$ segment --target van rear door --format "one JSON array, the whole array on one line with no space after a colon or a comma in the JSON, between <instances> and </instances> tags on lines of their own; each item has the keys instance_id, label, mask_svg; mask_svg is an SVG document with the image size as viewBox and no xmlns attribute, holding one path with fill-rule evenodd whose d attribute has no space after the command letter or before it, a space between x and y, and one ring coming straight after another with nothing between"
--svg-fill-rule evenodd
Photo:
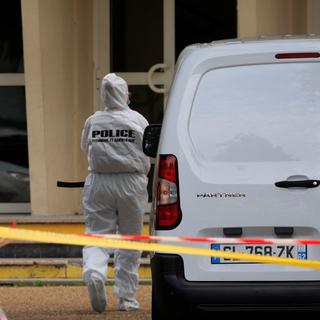
<instances>
[{"instance_id":1,"label":"van rear door","mask_svg":"<svg viewBox=\"0 0 320 320\"><path fill-rule=\"evenodd\" d=\"M212 69L205 73L199 81L191 109L187 127L188 143L183 146L183 162L178 159L179 169L180 200L183 217L178 231L184 235L219 237L224 236L227 228L241 228L243 237L276 237L275 227L293 227L293 238L320 238L320 187L310 188L301 187L289 188L279 188L274 183L284 181L320 180L320 63L294 60L289 62L283 62L234 66ZM318 271L282 266L257 264L219 259L197 258L184 256L185 275L188 280L197 281L233 281L320 280L320 275ZM320 259L319 247L301 247L287 248L272 247L260 249L220 245L218 249L298 258Z\"/></svg>"}]
</instances>

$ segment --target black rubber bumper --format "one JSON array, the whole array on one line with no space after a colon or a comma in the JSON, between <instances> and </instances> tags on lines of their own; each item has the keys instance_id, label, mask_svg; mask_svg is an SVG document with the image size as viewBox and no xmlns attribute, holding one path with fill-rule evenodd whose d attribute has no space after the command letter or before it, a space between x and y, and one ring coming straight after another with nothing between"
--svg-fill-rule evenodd
<instances>
[{"instance_id":1,"label":"black rubber bumper","mask_svg":"<svg viewBox=\"0 0 320 320\"><path fill-rule=\"evenodd\" d=\"M158 307L163 310L169 308L173 312L179 314L182 310L188 313L201 312L205 313L216 311L250 311L254 310L275 311L283 310L320 311L320 281L291 282L190 282L185 279L183 261L181 257L176 255L156 254L151 260L153 287L153 297L156 299Z\"/></svg>"}]
</instances>

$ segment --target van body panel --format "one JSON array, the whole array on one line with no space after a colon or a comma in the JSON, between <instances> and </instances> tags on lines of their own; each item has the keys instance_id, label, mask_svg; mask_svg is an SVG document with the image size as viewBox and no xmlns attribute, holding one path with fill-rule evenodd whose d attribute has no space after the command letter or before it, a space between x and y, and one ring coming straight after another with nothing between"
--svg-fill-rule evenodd
<instances>
[{"instance_id":1,"label":"van body panel","mask_svg":"<svg viewBox=\"0 0 320 320\"><path fill-rule=\"evenodd\" d=\"M165 231L153 231L158 235L168 236L213 237L224 237L223 228L242 228L242 237L276 238L274 227L293 227L293 238L320 238L320 188L277 188L275 182L320 179L320 103L320 58L282 60L275 57L277 53L320 52L320 38L296 39L218 42L211 45L200 45L187 48L181 55L177 63L176 72L169 97L158 150L158 154L173 154L177 157L179 173L179 192L182 220L176 229ZM320 271L275 265L247 263L213 264L210 258L182 255L186 281L320 281ZM320 248L316 246L308 246L308 259L320 260ZM210 244L191 244L198 247L210 248Z\"/></svg>"},{"instance_id":2,"label":"van body panel","mask_svg":"<svg viewBox=\"0 0 320 320\"><path fill-rule=\"evenodd\" d=\"M157 292L156 299L157 307L161 310L169 310L169 315L174 319L185 319L192 314L192 319L199 318L199 314L205 314L216 311L290 311L296 310L303 311L320 311L319 299L320 300L320 281L277 281L269 282L261 281L207 282L196 281L192 282L185 279L184 274L183 261L179 256L166 254L157 254L151 259L152 273L153 293Z\"/></svg>"}]
</instances>

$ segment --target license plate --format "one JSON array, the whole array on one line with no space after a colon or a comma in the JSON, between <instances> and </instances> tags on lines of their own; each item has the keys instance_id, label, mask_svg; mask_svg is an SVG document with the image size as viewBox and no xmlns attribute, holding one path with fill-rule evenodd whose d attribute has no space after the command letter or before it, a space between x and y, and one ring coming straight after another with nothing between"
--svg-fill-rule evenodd
<instances>
[{"instance_id":1,"label":"license plate","mask_svg":"<svg viewBox=\"0 0 320 320\"><path fill-rule=\"evenodd\" d=\"M211 244L211 249L220 251L239 253L244 253L275 257L287 258L291 258L303 260L308 260L307 249L307 245L267 245L237 244ZM246 261L235 259L231 259L215 257L211 257L211 264L219 264L242 263L256 263L254 262Z\"/></svg>"}]
</instances>

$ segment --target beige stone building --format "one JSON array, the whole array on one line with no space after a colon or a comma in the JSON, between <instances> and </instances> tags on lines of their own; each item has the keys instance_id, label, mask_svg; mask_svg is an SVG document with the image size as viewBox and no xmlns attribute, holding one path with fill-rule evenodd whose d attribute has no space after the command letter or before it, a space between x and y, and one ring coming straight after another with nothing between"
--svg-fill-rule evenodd
<instances>
[{"instance_id":1,"label":"beige stone building","mask_svg":"<svg viewBox=\"0 0 320 320\"><path fill-rule=\"evenodd\" d=\"M145 115L149 122L157 123L161 122L177 56L186 45L197 42L208 42L219 39L243 37L314 34L320 34L320 0L226 0L222 1L200 0L7 0L8 9L1 11L0 54L0 215L31 214L32 218L54 217L58 220L63 217L81 213L81 189L63 189L56 186L57 180L82 181L87 173L86 160L79 147L80 134L85 119L99 107L99 86L101 77L108 72L115 72L128 81L132 95L132 107Z\"/></svg>"}]
</instances>

